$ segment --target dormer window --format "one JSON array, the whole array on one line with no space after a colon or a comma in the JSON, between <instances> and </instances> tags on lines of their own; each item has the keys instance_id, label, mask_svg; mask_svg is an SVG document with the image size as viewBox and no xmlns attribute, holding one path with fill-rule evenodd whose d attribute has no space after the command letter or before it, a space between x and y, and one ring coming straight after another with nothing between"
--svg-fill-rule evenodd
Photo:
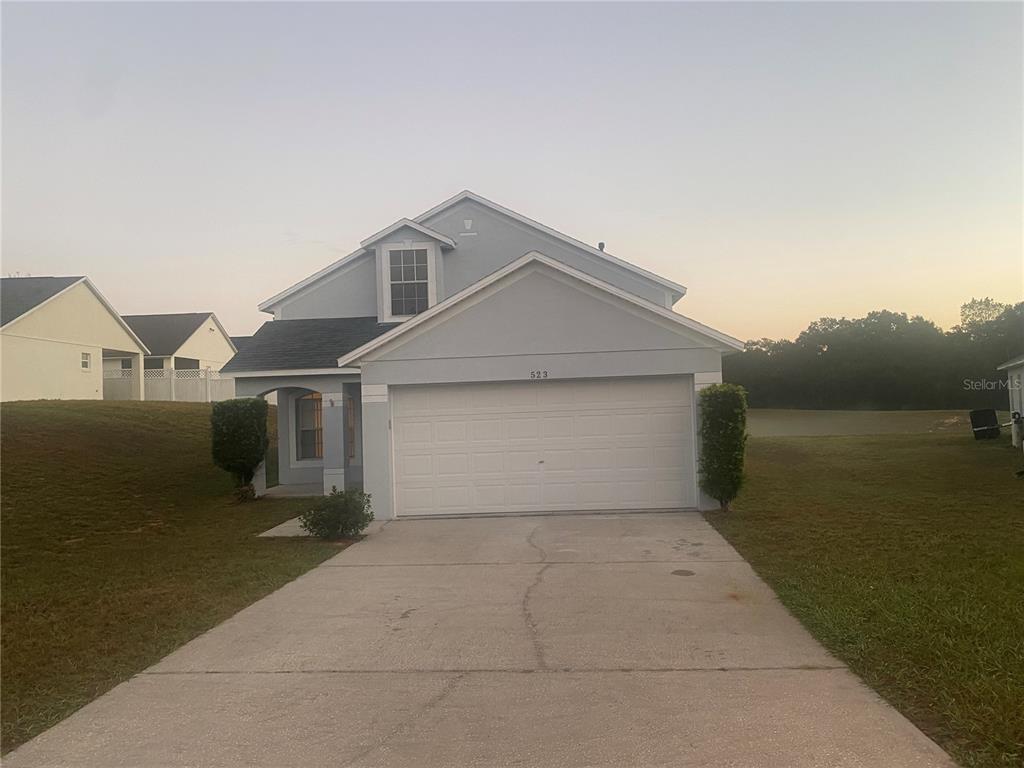
<instances>
[{"instance_id":1,"label":"dormer window","mask_svg":"<svg viewBox=\"0 0 1024 768\"><path fill-rule=\"evenodd\" d=\"M387 249L390 274L390 289L391 315L395 317L411 316L419 314L429 308L429 287L428 250L424 248L412 248L408 249Z\"/></svg>"},{"instance_id":2,"label":"dormer window","mask_svg":"<svg viewBox=\"0 0 1024 768\"><path fill-rule=\"evenodd\" d=\"M437 303L437 245L433 242L405 240L398 242L388 242L378 246L380 290L380 318L382 322L400 322L422 313Z\"/></svg>"}]
</instances>

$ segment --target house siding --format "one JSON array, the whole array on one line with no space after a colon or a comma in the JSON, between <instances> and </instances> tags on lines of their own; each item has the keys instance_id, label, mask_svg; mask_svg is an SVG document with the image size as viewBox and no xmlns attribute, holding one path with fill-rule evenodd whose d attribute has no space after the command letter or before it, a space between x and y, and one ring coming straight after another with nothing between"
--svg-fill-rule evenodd
<instances>
[{"instance_id":1,"label":"house siding","mask_svg":"<svg viewBox=\"0 0 1024 768\"><path fill-rule=\"evenodd\" d=\"M275 319L302 319L377 316L377 266L373 254L369 253L355 259L349 266L323 278L285 300L274 308Z\"/></svg>"},{"instance_id":2,"label":"house siding","mask_svg":"<svg viewBox=\"0 0 1024 768\"><path fill-rule=\"evenodd\" d=\"M210 317L204 321L180 347L173 356L199 360L199 368L210 368L217 371L234 355L234 351L227 336L223 333L217 323Z\"/></svg>"},{"instance_id":3,"label":"house siding","mask_svg":"<svg viewBox=\"0 0 1024 768\"><path fill-rule=\"evenodd\" d=\"M0 338L0 401L11 401L41 399L103 399L103 372L102 347L72 342L65 342L16 336L5 333ZM81 353L89 353L92 357L91 371L81 370Z\"/></svg>"},{"instance_id":4,"label":"house siding","mask_svg":"<svg viewBox=\"0 0 1024 768\"><path fill-rule=\"evenodd\" d=\"M470 200L465 200L425 221L428 226L456 240L456 250L443 253L444 269L444 297L451 296L534 249L565 264L637 296L662 306L672 306L666 288L658 283L567 243ZM472 219L471 235L464 235L464 222Z\"/></svg>"},{"instance_id":5,"label":"house siding","mask_svg":"<svg viewBox=\"0 0 1024 768\"><path fill-rule=\"evenodd\" d=\"M80 282L46 303L8 324L0 335L0 355L2 359L2 373L0 377L0 399L5 401L35 399L103 399L103 349L120 350L136 355L141 351L135 341L86 284ZM84 351L93 355L91 368L87 373L81 369L81 355Z\"/></svg>"},{"instance_id":6,"label":"house siding","mask_svg":"<svg viewBox=\"0 0 1024 768\"><path fill-rule=\"evenodd\" d=\"M672 307L671 295L664 285L631 271L470 200L465 200L423 223L455 240L455 250L444 250L438 243L435 279L438 302L452 295L532 251L539 251L565 264L639 297L665 307ZM381 279L382 264L375 248L339 270L316 281L273 307L275 319L302 319L340 317L380 316L386 298L383 293L386 281ZM378 243L409 241L421 242L429 239L425 234L404 226ZM472 219L471 235L465 235L465 219Z\"/></svg>"}]
</instances>

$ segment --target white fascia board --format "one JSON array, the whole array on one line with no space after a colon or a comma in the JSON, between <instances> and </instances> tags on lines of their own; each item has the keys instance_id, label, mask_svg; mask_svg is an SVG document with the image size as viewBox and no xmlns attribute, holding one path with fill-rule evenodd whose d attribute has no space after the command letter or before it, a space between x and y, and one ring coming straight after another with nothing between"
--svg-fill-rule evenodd
<instances>
[{"instance_id":1,"label":"white fascia board","mask_svg":"<svg viewBox=\"0 0 1024 768\"><path fill-rule=\"evenodd\" d=\"M642 299L538 252L532 251L427 310L338 359L339 367L354 364L368 353L385 345L503 278L533 262L540 263L617 297L633 305L708 337L729 350L741 350L745 347L741 341L677 313Z\"/></svg>"},{"instance_id":2,"label":"white fascia board","mask_svg":"<svg viewBox=\"0 0 1024 768\"><path fill-rule=\"evenodd\" d=\"M297 369L240 371L221 372L221 377L242 378L292 377L297 376L326 375L360 375L360 370L356 368L338 368Z\"/></svg>"},{"instance_id":3,"label":"white fascia board","mask_svg":"<svg viewBox=\"0 0 1024 768\"><path fill-rule=\"evenodd\" d=\"M1000 371L1024 365L1024 355L1021 355L1006 362L998 366L997 366L996 370Z\"/></svg>"},{"instance_id":4,"label":"white fascia board","mask_svg":"<svg viewBox=\"0 0 1024 768\"><path fill-rule=\"evenodd\" d=\"M369 253L366 249L360 248L281 292L259 304L258 309L264 312L272 312L274 306L280 303L287 298L334 272L350 264L360 257Z\"/></svg>"},{"instance_id":5,"label":"white fascia board","mask_svg":"<svg viewBox=\"0 0 1024 768\"><path fill-rule=\"evenodd\" d=\"M425 236L437 241L451 249L457 247L453 239L418 222L407 218L403 218L384 229L378 232L361 242L362 248L367 248L371 245L385 238L404 227L408 227L417 231Z\"/></svg>"},{"instance_id":6,"label":"white fascia board","mask_svg":"<svg viewBox=\"0 0 1024 768\"><path fill-rule=\"evenodd\" d=\"M504 215L520 223L538 230L552 237L595 256L655 282L673 291L677 300L687 293L686 287L658 275L565 234L487 199L469 190L463 191L416 217L413 221L422 222L463 200L470 200Z\"/></svg>"}]
</instances>

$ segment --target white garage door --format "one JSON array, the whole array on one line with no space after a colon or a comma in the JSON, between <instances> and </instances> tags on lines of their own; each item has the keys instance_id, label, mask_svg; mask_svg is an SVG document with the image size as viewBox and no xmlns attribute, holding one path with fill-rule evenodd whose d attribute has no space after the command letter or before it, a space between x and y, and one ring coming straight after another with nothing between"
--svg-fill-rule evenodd
<instances>
[{"instance_id":1,"label":"white garage door","mask_svg":"<svg viewBox=\"0 0 1024 768\"><path fill-rule=\"evenodd\" d=\"M683 508L696 506L690 377L650 377L600 380L547 380L523 382L395 387L392 391L396 515L473 514L537 511Z\"/></svg>"}]
</instances>

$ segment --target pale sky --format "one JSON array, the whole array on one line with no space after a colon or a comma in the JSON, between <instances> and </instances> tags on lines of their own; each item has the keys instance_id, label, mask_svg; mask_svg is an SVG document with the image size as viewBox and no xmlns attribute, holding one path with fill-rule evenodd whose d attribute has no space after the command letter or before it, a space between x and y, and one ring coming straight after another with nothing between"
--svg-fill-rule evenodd
<instances>
[{"instance_id":1,"label":"pale sky","mask_svg":"<svg viewBox=\"0 0 1024 768\"><path fill-rule=\"evenodd\" d=\"M689 287L675 310L740 338L792 337L818 316L856 316L883 308L924 315L946 328L956 322L959 304L977 295L1018 302L1024 293L1022 161L1022 4L1002 4L376 4L6 4L2 6L3 274L86 274L123 314L214 310L232 334L249 334L266 318L255 305L358 247L359 241L400 217L415 216L465 187L586 242L606 241L609 252Z\"/></svg>"}]
</instances>

